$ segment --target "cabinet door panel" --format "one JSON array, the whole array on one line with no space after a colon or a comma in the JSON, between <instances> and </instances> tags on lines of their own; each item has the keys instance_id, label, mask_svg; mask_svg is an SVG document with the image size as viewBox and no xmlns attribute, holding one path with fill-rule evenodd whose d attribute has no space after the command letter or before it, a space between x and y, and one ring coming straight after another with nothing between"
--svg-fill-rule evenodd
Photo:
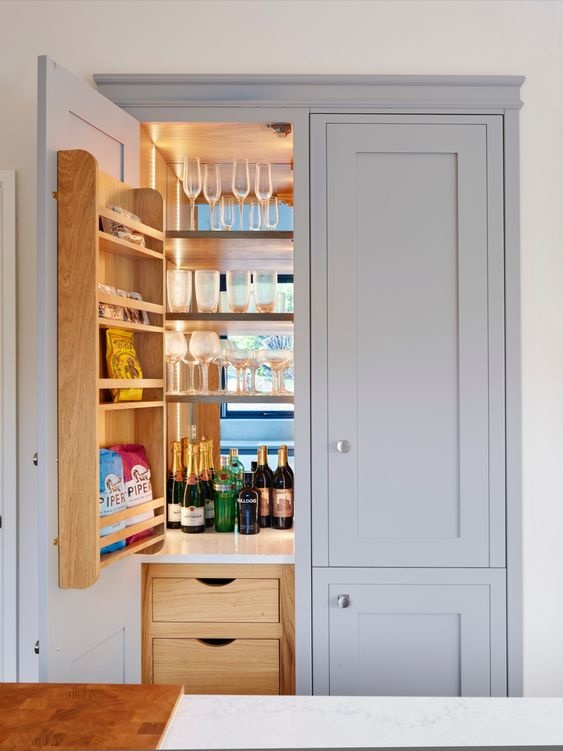
<instances>
[{"instance_id":1,"label":"cabinet door panel","mask_svg":"<svg viewBox=\"0 0 563 751\"><path fill-rule=\"evenodd\" d=\"M467 571L405 570L369 571L316 569L314 578L315 600L314 620L315 648L314 659L315 693L328 693L336 695L488 696L505 694L505 677L504 572L491 572L488 582L485 572L471 580ZM338 607L338 597L343 594L349 595L349 607Z\"/></svg>"},{"instance_id":2,"label":"cabinet door panel","mask_svg":"<svg viewBox=\"0 0 563 751\"><path fill-rule=\"evenodd\" d=\"M493 138L500 156L500 131L483 123L420 121L331 123L326 126L328 337L327 365L328 435L328 565L352 566L490 566L490 504L505 505L502 489L490 498L490 456L489 253L503 250L489 242L488 156ZM337 452L338 440L350 441L349 453Z\"/></svg>"}]
</instances>

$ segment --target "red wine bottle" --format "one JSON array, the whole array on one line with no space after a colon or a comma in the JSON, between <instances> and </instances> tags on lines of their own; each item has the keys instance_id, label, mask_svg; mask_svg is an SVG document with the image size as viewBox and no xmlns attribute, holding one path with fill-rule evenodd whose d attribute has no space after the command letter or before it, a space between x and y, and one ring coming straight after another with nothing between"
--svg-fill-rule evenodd
<instances>
[{"instance_id":1,"label":"red wine bottle","mask_svg":"<svg viewBox=\"0 0 563 751\"><path fill-rule=\"evenodd\" d=\"M293 478L288 469L287 456L287 446L282 446L278 451L278 466L273 477L272 500L272 527L276 529L289 529L293 527L294 504L294 497Z\"/></svg>"}]
</instances>

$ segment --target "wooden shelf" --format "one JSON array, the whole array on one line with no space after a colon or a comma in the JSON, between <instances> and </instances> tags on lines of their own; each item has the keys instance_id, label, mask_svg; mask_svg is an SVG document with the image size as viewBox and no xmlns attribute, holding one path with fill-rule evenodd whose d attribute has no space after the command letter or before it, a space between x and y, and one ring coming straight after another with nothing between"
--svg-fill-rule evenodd
<instances>
[{"instance_id":1,"label":"wooden shelf","mask_svg":"<svg viewBox=\"0 0 563 751\"><path fill-rule=\"evenodd\" d=\"M137 515L159 508L164 508L166 504L165 497L160 497L126 509L122 511L103 517L99 517L98 524L99 529L101 529L112 524L125 520ZM126 537L132 535L134 532L130 532ZM107 540L104 536L101 540Z\"/></svg>"},{"instance_id":2,"label":"wooden shelf","mask_svg":"<svg viewBox=\"0 0 563 751\"><path fill-rule=\"evenodd\" d=\"M105 329L112 328L119 329L130 330L138 332L151 333L163 333L165 327L128 321L124 321L117 319L113 319L99 318L98 320L100 329ZM122 300L129 298L118 298ZM131 306L123 306L126 307L133 307Z\"/></svg>"},{"instance_id":3,"label":"wooden shelf","mask_svg":"<svg viewBox=\"0 0 563 751\"><path fill-rule=\"evenodd\" d=\"M266 335L270 334L289 335L293 334L293 323L294 317L292 313L278 314L274 313L268 314L253 314L246 313L242 314L226 313L211 314L197 313L167 313L166 328L189 333L199 330L211 330L220 335Z\"/></svg>"},{"instance_id":4,"label":"wooden shelf","mask_svg":"<svg viewBox=\"0 0 563 751\"><path fill-rule=\"evenodd\" d=\"M99 230L98 233L99 247L102 252L113 254L134 260L143 260L150 258L161 260L163 256L162 252L138 245Z\"/></svg>"},{"instance_id":5,"label":"wooden shelf","mask_svg":"<svg viewBox=\"0 0 563 751\"><path fill-rule=\"evenodd\" d=\"M158 304L123 296L109 294L99 291L98 292L98 301L104 303L111 304L120 307L129 308L164 315L164 305Z\"/></svg>"},{"instance_id":6,"label":"wooden shelf","mask_svg":"<svg viewBox=\"0 0 563 751\"><path fill-rule=\"evenodd\" d=\"M230 392L226 394L219 393L201 394L178 394L166 393L166 403L246 403L253 404L276 403L293 403L295 397L291 394L283 395L275 395L270 393L257 395L239 394Z\"/></svg>"},{"instance_id":7,"label":"wooden shelf","mask_svg":"<svg viewBox=\"0 0 563 751\"><path fill-rule=\"evenodd\" d=\"M165 233L156 229L150 225L135 221L120 213L114 211L106 207L99 208L99 216L109 219L135 231L137 233L143 234L158 240L164 241ZM129 244L136 247L134 243Z\"/></svg>"},{"instance_id":8,"label":"wooden shelf","mask_svg":"<svg viewBox=\"0 0 563 751\"><path fill-rule=\"evenodd\" d=\"M100 378L98 381L98 389L124 388L164 388L164 379L120 379ZM139 401L140 402L127 402L128 405L143 403Z\"/></svg>"},{"instance_id":9,"label":"wooden shelf","mask_svg":"<svg viewBox=\"0 0 563 751\"><path fill-rule=\"evenodd\" d=\"M114 562L130 555L138 552L150 546L163 542L165 538L165 534L156 534L136 541L132 544L118 550L103 554L100 555L100 568L104 568Z\"/></svg>"},{"instance_id":10,"label":"wooden shelf","mask_svg":"<svg viewBox=\"0 0 563 751\"><path fill-rule=\"evenodd\" d=\"M64 588L87 588L96 582L102 568L141 549L155 552L163 543L165 527L166 450L163 365L165 269L162 196L155 190L133 188L100 171L94 156L83 150L69 150L58 153L57 217L58 221L58 365L59 587ZM148 507L159 510L147 520L101 538L98 531L121 518L130 518L140 512L139 506L99 519L99 449L120 444L144 444L151 471L152 492L156 497ZM104 329L117 328L152 335L138 337L135 345L144 373L156 378L126 379L102 378L106 358ZM162 325L145 324L98 317L99 302L145 311ZM100 231L100 217L108 218L145 235L145 248ZM143 400L134 402L105 402L104 389L144 388ZM149 528L154 530L152 535L120 550L101 555L100 548ZM137 291L143 300L102 293L97 282L116 288ZM105 207L116 204L141 218L139 223ZM77 467L80 467L81 491L77 492Z\"/></svg>"},{"instance_id":11,"label":"wooden shelf","mask_svg":"<svg viewBox=\"0 0 563 751\"><path fill-rule=\"evenodd\" d=\"M114 411L138 409L143 409L160 408L164 406L165 402L161 400L157 401L148 401L126 402L115 402L99 403L99 409L103 411Z\"/></svg>"},{"instance_id":12,"label":"wooden shelf","mask_svg":"<svg viewBox=\"0 0 563 751\"><path fill-rule=\"evenodd\" d=\"M190 269L216 269L223 271L239 269L246 270L266 269L288 274L293 272L293 232L208 232L168 231L165 249L167 259L180 267Z\"/></svg>"}]
</instances>

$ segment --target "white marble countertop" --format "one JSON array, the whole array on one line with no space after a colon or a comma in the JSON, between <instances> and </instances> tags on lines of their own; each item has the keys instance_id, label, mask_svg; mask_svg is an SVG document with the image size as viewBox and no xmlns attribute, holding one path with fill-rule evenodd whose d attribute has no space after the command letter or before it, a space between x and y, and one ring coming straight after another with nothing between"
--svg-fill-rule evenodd
<instances>
[{"instance_id":1,"label":"white marble countertop","mask_svg":"<svg viewBox=\"0 0 563 751\"><path fill-rule=\"evenodd\" d=\"M222 563L245 564L251 563L262 564L292 564L294 560L294 530L275 530L267 528L255 535L241 535L234 533L218 533L210 530L200 534L187 534L177 530L167 530L165 544L160 552L150 555L138 555L143 562L154 564L163 563Z\"/></svg>"},{"instance_id":2,"label":"white marble countertop","mask_svg":"<svg viewBox=\"0 0 563 751\"><path fill-rule=\"evenodd\" d=\"M317 748L419 748L507 747L511 748L547 746L563 748L563 698L461 698L274 696L186 696L181 699L161 745L162 749Z\"/></svg>"}]
</instances>

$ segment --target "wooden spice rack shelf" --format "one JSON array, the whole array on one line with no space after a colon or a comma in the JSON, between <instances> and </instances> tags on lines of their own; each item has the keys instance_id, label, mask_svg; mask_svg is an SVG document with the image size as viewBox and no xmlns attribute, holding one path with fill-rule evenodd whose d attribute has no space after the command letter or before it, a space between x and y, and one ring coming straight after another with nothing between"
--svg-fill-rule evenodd
<instances>
[{"instance_id":1,"label":"wooden spice rack shelf","mask_svg":"<svg viewBox=\"0 0 563 751\"><path fill-rule=\"evenodd\" d=\"M166 454L163 345L165 302L165 267L162 196L155 190L132 188L100 171L93 156L82 150L58 152L58 393L59 415L59 585L64 588L85 588L95 582L102 568L137 551L154 552L162 546L165 532L165 510ZM151 469L151 481L154 500L100 519L98 495L92 490L99 486L99 448L123 444L144 444ZM145 377L141 379L105 378L105 338L104 329L118 328L135 332L135 346ZM98 317L98 302L146 312L149 316L149 324ZM143 509L153 511L155 517L100 538L99 529L141 513ZM143 401L109 403L111 388L144 388ZM116 222L143 236L144 246L108 233L104 218ZM119 550L100 554L100 548L151 528L154 533ZM139 293L142 300L104 293L98 289L98 283ZM140 222L109 209L108 205L118 205L141 218ZM77 471L81 479L77 490Z\"/></svg>"}]
</instances>

